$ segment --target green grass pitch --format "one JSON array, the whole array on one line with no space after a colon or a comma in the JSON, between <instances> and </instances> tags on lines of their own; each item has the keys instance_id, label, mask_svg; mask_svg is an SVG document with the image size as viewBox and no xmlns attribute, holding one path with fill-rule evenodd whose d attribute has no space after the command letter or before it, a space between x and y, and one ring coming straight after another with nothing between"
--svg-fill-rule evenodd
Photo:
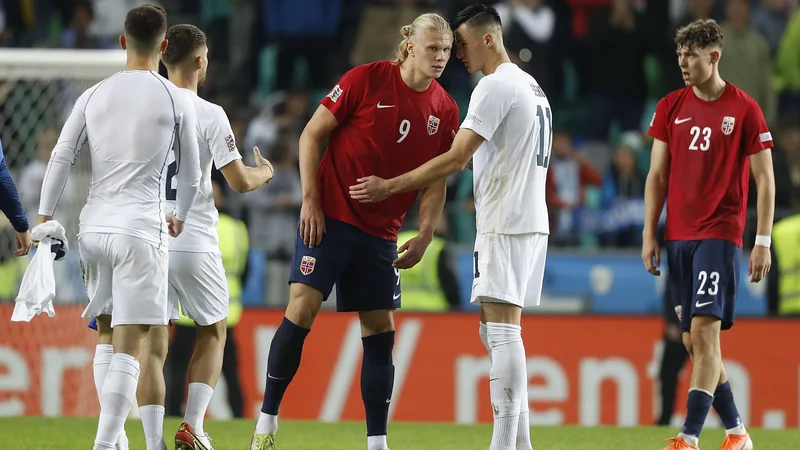
<instances>
[{"instance_id":1,"label":"green grass pitch","mask_svg":"<svg viewBox=\"0 0 800 450\"><path fill-rule=\"evenodd\" d=\"M535 450L661 450L664 446L662 440L675 434L677 430L673 428L649 427L620 428L604 427L594 428L559 426L555 427L534 427L531 432ZM98 420L89 418L27 418L0 418L0 448L7 450L85 450L91 449ZM391 423L389 430L389 443L392 450L484 450L488 448L491 435L491 425L478 425L464 426L443 424ZM367 448L364 423L349 422L326 424L314 422L285 421L280 424L278 444L281 450L359 450ZM255 423L254 419L228 421L208 421L205 427L215 441L215 450L248 450ZM750 430L757 450L800 450L800 430ZM145 445L140 421L128 420L126 427L131 443L130 450L145 450ZM725 435L721 429L708 429L701 436L701 449L717 449ZM179 424L178 420L167 419L165 426L168 449L173 450L172 437Z\"/></svg>"}]
</instances>

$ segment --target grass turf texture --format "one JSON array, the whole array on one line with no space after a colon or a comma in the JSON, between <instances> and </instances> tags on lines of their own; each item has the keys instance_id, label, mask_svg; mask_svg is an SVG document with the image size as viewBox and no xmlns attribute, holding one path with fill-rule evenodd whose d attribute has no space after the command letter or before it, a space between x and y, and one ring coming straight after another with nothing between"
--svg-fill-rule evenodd
<instances>
[{"instance_id":1,"label":"grass turf texture","mask_svg":"<svg viewBox=\"0 0 800 450\"><path fill-rule=\"evenodd\" d=\"M535 450L661 450L665 445L662 440L677 433L678 429L665 427L641 427L623 428L601 427L593 428L558 426L554 427L534 427L531 432ZM0 418L0 447L4 450L85 450L91 448L98 420L90 418L27 418ZM491 426L408 423L391 423L389 429L389 443L392 450L487 450L491 437ZM345 422L334 424L297 421L281 421L277 442L281 450L357 450L366 448L365 428L362 422ZM214 440L214 450L247 450L255 425L255 420L235 420L231 421L207 421L206 428ZM800 430L750 430L756 448L767 450L800 450ZM141 423L135 419L125 423L132 450L144 450L145 446ZM725 436L722 429L708 429L701 435L701 449L717 449ZM180 420L168 419L165 424L166 442L170 450L174 448L172 440Z\"/></svg>"}]
</instances>

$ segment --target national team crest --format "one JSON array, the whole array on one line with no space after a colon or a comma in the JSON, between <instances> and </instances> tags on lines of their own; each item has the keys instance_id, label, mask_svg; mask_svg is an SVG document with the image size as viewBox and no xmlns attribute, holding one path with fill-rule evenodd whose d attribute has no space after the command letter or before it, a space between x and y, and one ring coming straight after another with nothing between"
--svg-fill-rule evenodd
<instances>
[{"instance_id":1,"label":"national team crest","mask_svg":"<svg viewBox=\"0 0 800 450\"><path fill-rule=\"evenodd\" d=\"M310 256L303 256L300 265L300 272L306 276L310 274L314 271L315 267L316 259Z\"/></svg>"},{"instance_id":2,"label":"national team crest","mask_svg":"<svg viewBox=\"0 0 800 450\"><path fill-rule=\"evenodd\" d=\"M440 119L432 115L430 115L428 121L427 127L429 135L433 135L437 133L439 127L440 121Z\"/></svg>"},{"instance_id":3,"label":"national team crest","mask_svg":"<svg viewBox=\"0 0 800 450\"><path fill-rule=\"evenodd\" d=\"M725 116L723 119L721 127L721 131L726 135L730 135L733 131L734 128L735 118L730 116Z\"/></svg>"},{"instance_id":4,"label":"national team crest","mask_svg":"<svg viewBox=\"0 0 800 450\"><path fill-rule=\"evenodd\" d=\"M236 151L236 147L234 139L232 135L229 135L225 137L225 140L228 148L230 152Z\"/></svg>"}]
</instances>

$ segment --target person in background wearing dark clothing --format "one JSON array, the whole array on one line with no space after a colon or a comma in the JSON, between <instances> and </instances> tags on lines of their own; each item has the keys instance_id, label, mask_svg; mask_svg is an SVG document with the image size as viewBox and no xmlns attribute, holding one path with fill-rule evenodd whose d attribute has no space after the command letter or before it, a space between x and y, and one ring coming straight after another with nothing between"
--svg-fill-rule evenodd
<instances>
[{"instance_id":1,"label":"person in background wearing dark clothing","mask_svg":"<svg viewBox=\"0 0 800 450\"><path fill-rule=\"evenodd\" d=\"M24 256L28 254L32 245L31 236L27 219L24 212L15 183L4 158L2 143L0 141L0 209L6 216L11 223L15 231L16 237L16 250L13 255L20 256Z\"/></svg>"},{"instance_id":2,"label":"person in background wearing dark clothing","mask_svg":"<svg viewBox=\"0 0 800 450\"><path fill-rule=\"evenodd\" d=\"M683 343L678 315L674 309L671 298L672 292L667 281L664 298L665 329L663 340L664 344L659 374L661 403L661 413L656 425L666 426L670 424L674 409L679 376L689 356Z\"/></svg>"}]
</instances>

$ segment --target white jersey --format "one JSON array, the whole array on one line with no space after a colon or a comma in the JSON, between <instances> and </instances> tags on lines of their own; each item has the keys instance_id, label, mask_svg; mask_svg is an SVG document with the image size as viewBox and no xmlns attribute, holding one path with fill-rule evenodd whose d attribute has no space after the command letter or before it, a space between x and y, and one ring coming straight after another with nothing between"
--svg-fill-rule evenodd
<instances>
[{"instance_id":1,"label":"white jersey","mask_svg":"<svg viewBox=\"0 0 800 450\"><path fill-rule=\"evenodd\" d=\"M194 92L184 89L192 99L197 113L197 135L201 175L200 190L181 234L177 238L173 238L169 245L169 250L192 252L219 252L219 239L217 230L218 212L215 206L211 178L212 163L219 169L234 161L241 159L228 117L222 107L201 98ZM168 205L174 207L176 194L173 177L175 162L171 161L169 166L166 192Z\"/></svg>"},{"instance_id":2,"label":"white jersey","mask_svg":"<svg viewBox=\"0 0 800 450\"><path fill-rule=\"evenodd\" d=\"M70 168L84 144L88 142L92 171L89 195L80 216L80 233L112 233L129 235L143 240L166 252L168 237L165 215L171 211L180 219L185 220L196 195L200 178L195 109L189 96L157 73L149 71L124 71L113 75L87 90L80 96L63 128L50 160L43 184L39 214L52 216L67 180ZM174 211L167 209L165 190L168 157L173 151L177 157L178 202Z\"/></svg>"},{"instance_id":3,"label":"white jersey","mask_svg":"<svg viewBox=\"0 0 800 450\"><path fill-rule=\"evenodd\" d=\"M549 234L548 212L545 200L545 188L552 143L552 113L546 96L534 78L512 63L504 63L493 73L481 79L472 93L466 118L460 127L470 129L486 139L473 156L473 170L477 233L514 234L540 233Z\"/></svg>"}]
</instances>

